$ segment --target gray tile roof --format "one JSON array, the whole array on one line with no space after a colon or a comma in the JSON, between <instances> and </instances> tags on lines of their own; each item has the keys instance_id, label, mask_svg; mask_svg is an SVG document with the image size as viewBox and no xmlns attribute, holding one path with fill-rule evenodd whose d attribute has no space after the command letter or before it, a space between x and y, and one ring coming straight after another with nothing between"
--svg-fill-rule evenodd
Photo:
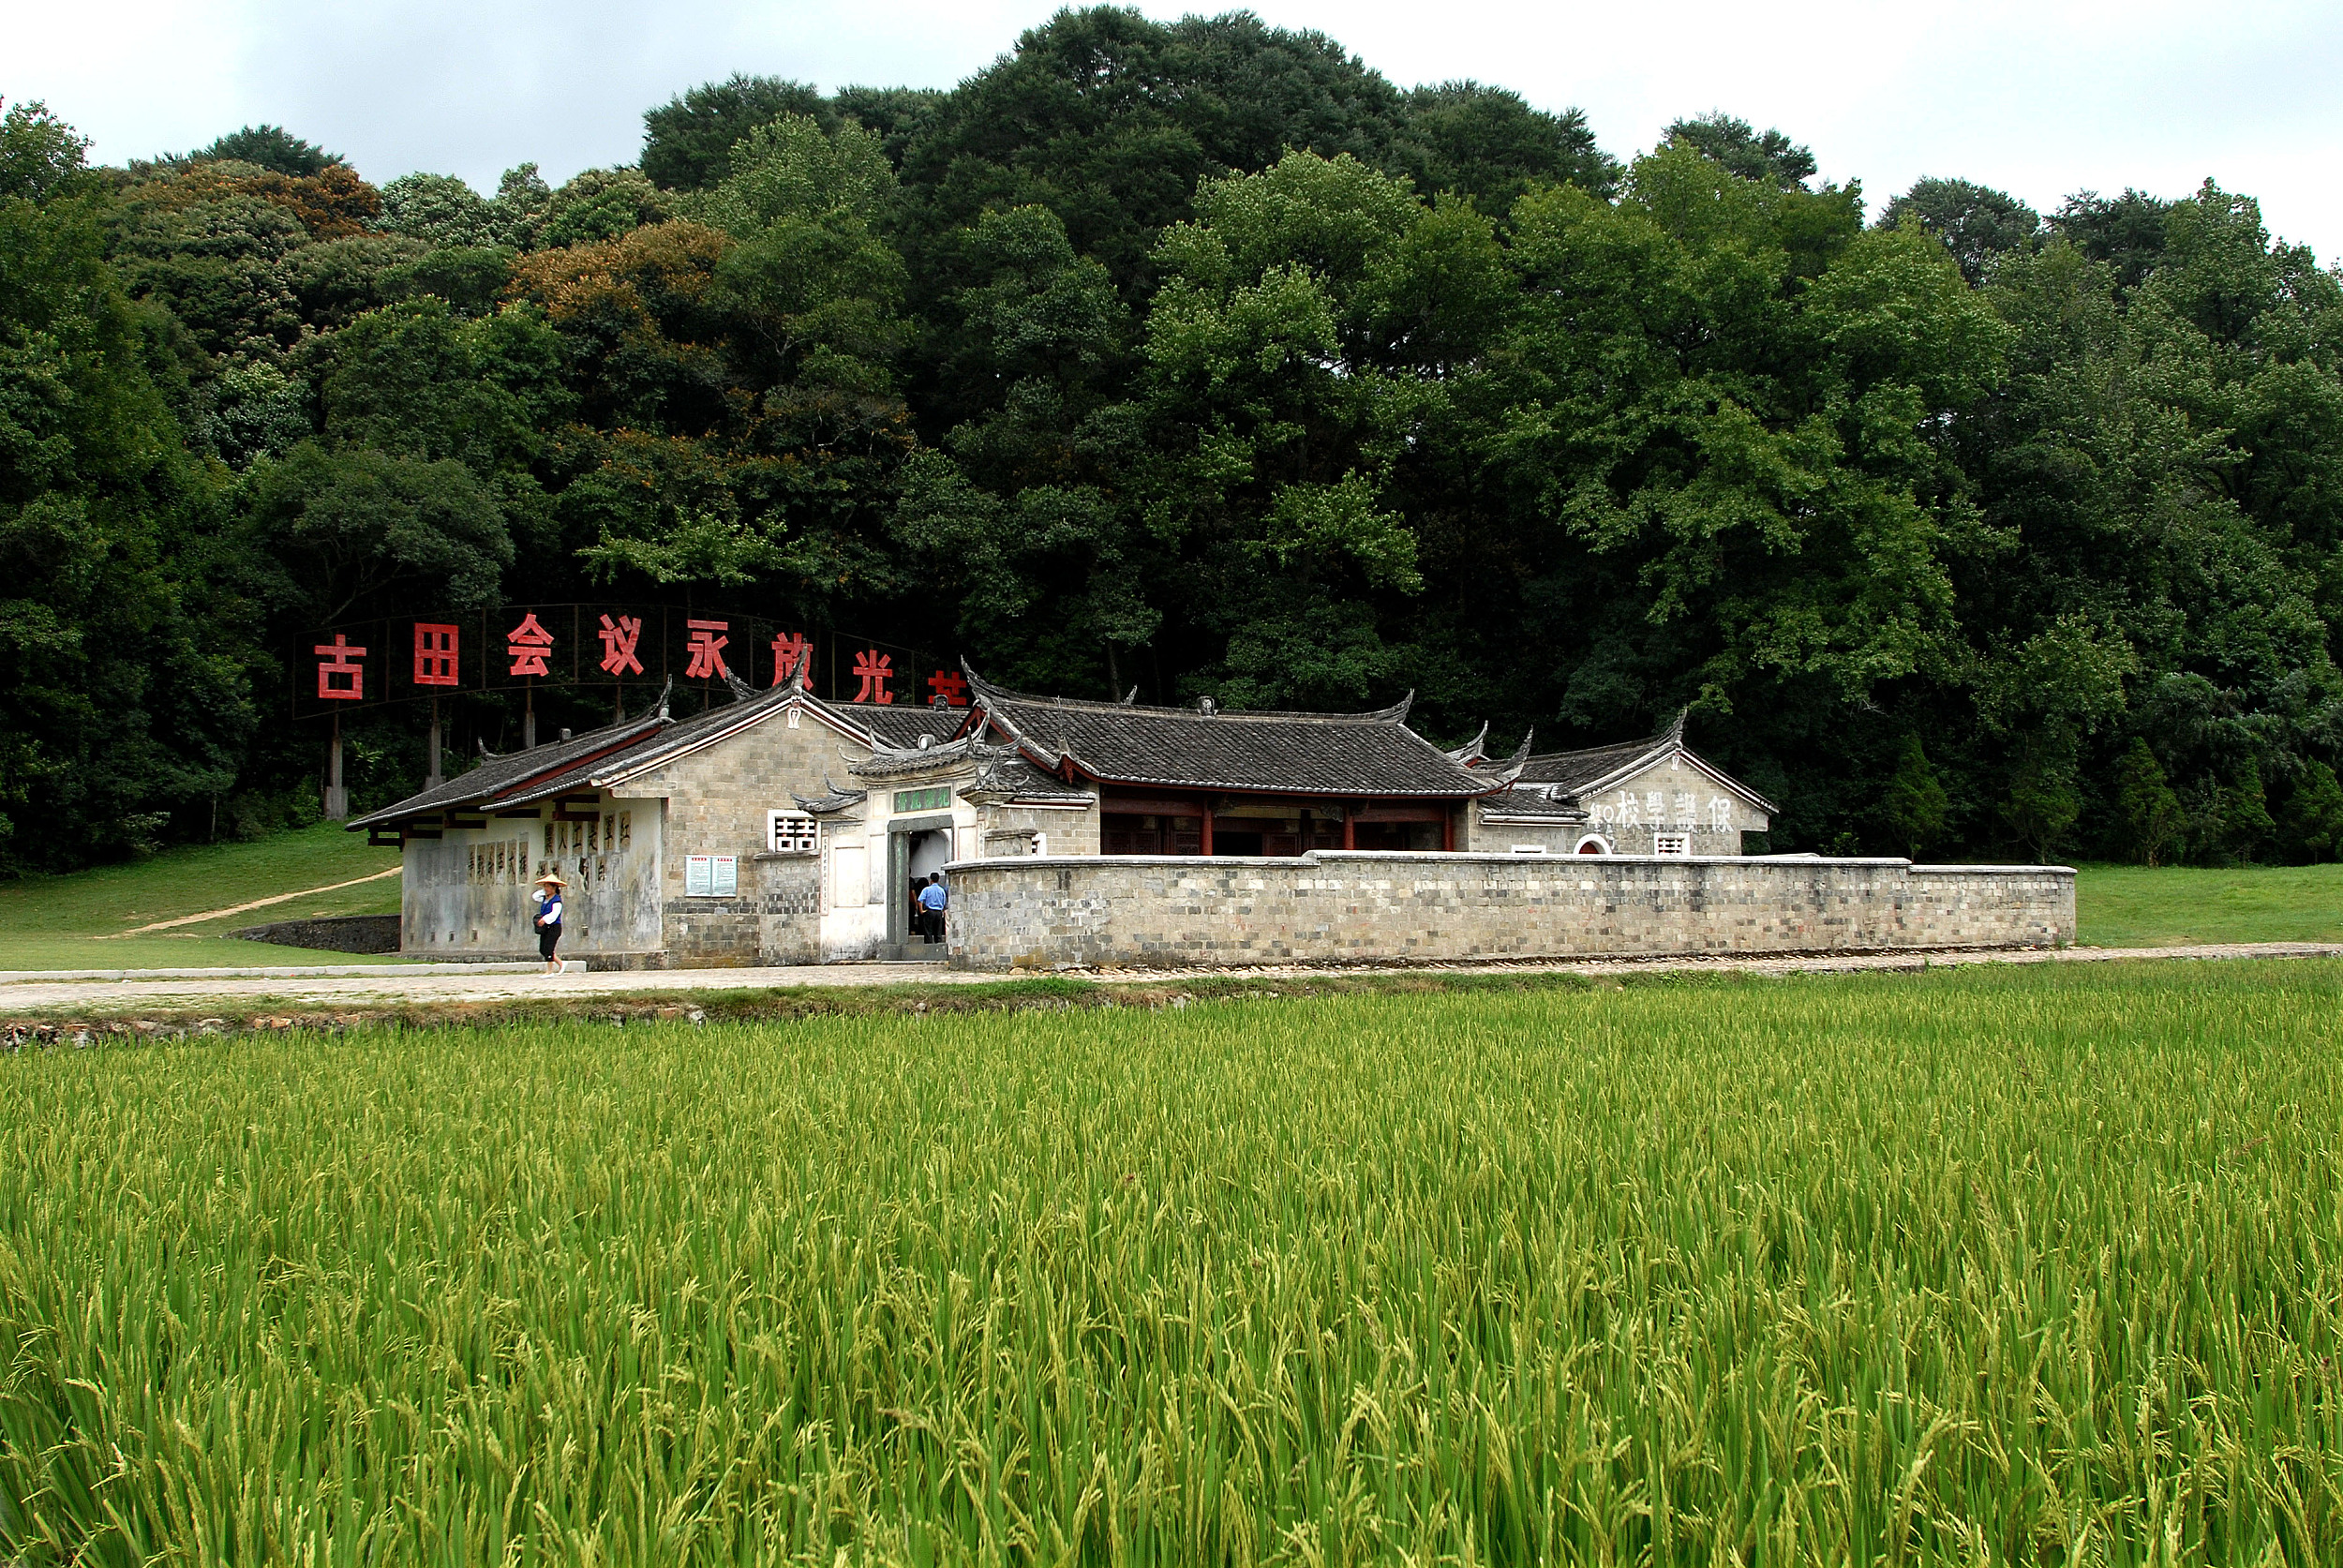
<instances>
[{"instance_id":1,"label":"gray tile roof","mask_svg":"<svg viewBox=\"0 0 2343 1568\"><path fill-rule=\"evenodd\" d=\"M968 714L968 709L938 709L911 705L828 704L831 711L848 718L889 748L916 748L919 737L926 734L940 742L956 736Z\"/></svg>"},{"instance_id":2,"label":"gray tile roof","mask_svg":"<svg viewBox=\"0 0 2343 1568\"><path fill-rule=\"evenodd\" d=\"M499 797L547 779L568 779L598 759L635 749L674 724L655 709L638 717L512 754L489 755L472 769L393 805L348 823L354 829L454 810L465 810L503 803Z\"/></svg>"},{"instance_id":3,"label":"gray tile roof","mask_svg":"<svg viewBox=\"0 0 2343 1568\"><path fill-rule=\"evenodd\" d=\"M1709 775L1735 790L1769 815L1779 810L1764 797L1698 755L1684 742L1685 712L1666 730L1644 739L1572 751L1529 756L1522 765L1520 786L1543 785L1558 800L1574 802L1588 793L1601 790L1679 751Z\"/></svg>"},{"instance_id":4,"label":"gray tile roof","mask_svg":"<svg viewBox=\"0 0 2343 1568\"><path fill-rule=\"evenodd\" d=\"M602 787L602 782L624 778L703 742L747 725L783 705L798 688L786 686L757 690L743 687L734 699L679 721L661 709L560 741L488 759L469 772L349 824L351 829L449 812L524 808L565 793ZM890 713L887 709L859 705L829 705L800 694L857 736L872 739L867 715ZM904 709L916 721L893 726L904 733L952 731L964 715L961 712L929 715Z\"/></svg>"},{"instance_id":5,"label":"gray tile roof","mask_svg":"<svg viewBox=\"0 0 2343 1568\"><path fill-rule=\"evenodd\" d=\"M1570 796L1559 793L1560 785L1527 784L1484 798L1481 803L1485 812L1492 815L1538 818L1562 825L1584 823L1589 814Z\"/></svg>"},{"instance_id":6,"label":"gray tile roof","mask_svg":"<svg viewBox=\"0 0 2343 1568\"><path fill-rule=\"evenodd\" d=\"M1410 702L1366 713L1221 712L1036 696L992 685L969 670L977 707L1000 734L1015 741L1044 773L1057 773L1069 761L1077 776L1110 784L1145 787L1223 789L1311 795L1464 799L1485 795L1512 781L1509 775L1474 771L1410 730L1403 722Z\"/></svg>"}]
</instances>

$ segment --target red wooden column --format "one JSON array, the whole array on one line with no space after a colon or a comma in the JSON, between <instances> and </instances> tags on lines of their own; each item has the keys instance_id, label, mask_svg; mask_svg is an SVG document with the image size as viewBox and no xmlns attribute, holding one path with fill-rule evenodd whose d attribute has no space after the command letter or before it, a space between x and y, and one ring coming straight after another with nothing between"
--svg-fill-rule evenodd
<instances>
[{"instance_id":1,"label":"red wooden column","mask_svg":"<svg viewBox=\"0 0 2343 1568\"><path fill-rule=\"evenodd\" d=\"M1214 832L1212 801L1207 798L1201 804L1201 853L1207 858L1214 854Z\"/></svg>"},{"instance_id":2,"label":"red wooden column","mask_svg":"<svg viewBox=\"0 0 2343 1568\"><path fill-rule=\"evenodd\" d=\"M1346 805L1343 821L1342 848L1346 850L1356 849L1355 829L1358 803L1354 801Z\"/></svg>"},{"instance_id":3,"label":"red wooden column","mask_svg":"<svg viewBox=\"0 0 2343 1568\"><path fill-rule=\"evenodd\" d=\"M1456 812L1453 805L1443 810L1441 818L1443 852L1455 852L1455 828Z\"/></svg>"}]
</instances>

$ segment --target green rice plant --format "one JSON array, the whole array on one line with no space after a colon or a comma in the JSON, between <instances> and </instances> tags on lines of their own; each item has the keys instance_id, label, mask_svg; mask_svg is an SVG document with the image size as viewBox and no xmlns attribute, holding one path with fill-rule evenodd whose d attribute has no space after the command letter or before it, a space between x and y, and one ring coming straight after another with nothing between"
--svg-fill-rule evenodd
<instances>
[{"instance_id":1,"label":"green rice plant","mask_svg":"<svg viewBox=\"0 0 2343 1568\"><path fill-rule=\"evenodd\" d=\"M21 1054L0 1068L0 1543L17 1562L2306 1563L2343 1561L2343 1197L2336 1031L2343 965L2312 963L1948 972L933 1017L864 1016L783 1023L370 1031Z\"/></svg>"}]
</instances>

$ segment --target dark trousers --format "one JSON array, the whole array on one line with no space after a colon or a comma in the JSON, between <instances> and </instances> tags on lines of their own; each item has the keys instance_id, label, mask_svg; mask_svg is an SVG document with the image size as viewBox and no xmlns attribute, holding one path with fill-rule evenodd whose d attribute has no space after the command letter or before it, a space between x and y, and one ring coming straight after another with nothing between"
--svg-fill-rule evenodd
<instances>
[{"instance_id":1,"label":"dark trousers","mask_svg":"<svg viewBox=\"0 0 2343 1568\"><path fill-rule=\"evenodd\" d=\"M550 925L539 927L538 942L541 957L549 962L554 958L557 945L561 932L560 924L557 922Z\"/></svg>"}]
</instances>

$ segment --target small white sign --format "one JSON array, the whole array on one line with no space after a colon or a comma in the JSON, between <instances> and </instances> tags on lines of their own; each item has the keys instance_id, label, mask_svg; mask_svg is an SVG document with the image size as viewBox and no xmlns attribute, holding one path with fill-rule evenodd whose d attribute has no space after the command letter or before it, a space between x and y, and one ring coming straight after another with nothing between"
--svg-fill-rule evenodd
<instances>
[{"instance_id":1,"label":"small white sign","mask_svg":"<svg viewBox=\"0 0 2343 1568\"><path fill-rule=\"evenodd\" d=\"M717 856L712 858L711 894L718 897L730 897L738 895L738 856Z\"/></svg>"},{"instance_id":2,"label":"small white sign","mask_svg":"<svg viewBox=\"0 0 2343 1568\"><path fill-rule=\"evenodd\" d=\"M690 897L729 897L738 895L738 856L686 856L686 880L685 896Z\"/></svg>"}]
</instances>

